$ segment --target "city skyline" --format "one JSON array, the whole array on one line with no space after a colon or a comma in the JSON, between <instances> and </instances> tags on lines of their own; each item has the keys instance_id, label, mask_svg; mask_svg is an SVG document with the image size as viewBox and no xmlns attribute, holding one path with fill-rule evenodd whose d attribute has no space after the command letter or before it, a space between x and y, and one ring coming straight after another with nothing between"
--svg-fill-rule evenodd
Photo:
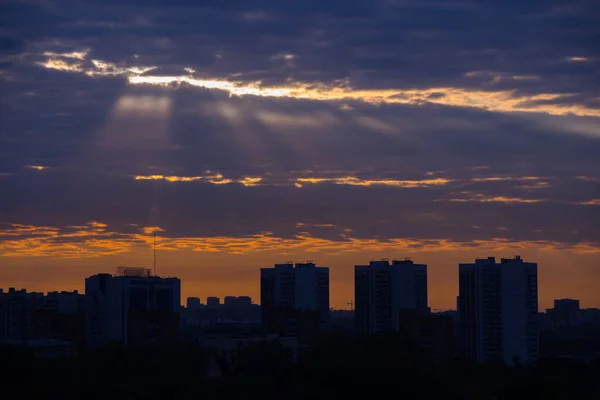
<instances>
[{"instance_id":1,"label":"city skyline","mask_svg":"<svg viewBox=\"0 0 600 400\"><path fill-rule=\"evenodd\" d=\"M539 263L539 308L549 308L554 298L575 297L588 307L600 307L600 104L599 55L596 36L598 14L592 2L491 2L375 0L366 2L289 0L207 1L176 0L165 2L74 0L65 6L61 1L8 0L0 3L0 282L5 286L24 287L38 291L83 289L83 278L122 265L152 267L152 244L156 233L158 273L181 277L183 297L241 293L259 299L258 271L275 263L313 261L330 268L331 306L344 309L353 298L353 265L370 260L411 258L428 266L429 301L432 308L454 309L458 290L457 264L477 258L521 256Z\"/></svg>"},{"instance_id":2,"label":"city skyline","mask_svg":"<svg viewBox=\"0 0 600 400\"><path fill-rule=\"evenodd\" d=\"M459 282L461 265L474 259L482 261L498 258L502 260L532 260L518 255L507 257L488 256L482 257L473 257L469 260L465 259L458 263L455 270L456 292L444 293L444 298L451 295L452 299L442 306L439 305L440 293L432 292L430 267L427 263L407 257L397 259L385 257L368 261L371 265L376 267L383 263L388 263L388 267L394 265L411 265L424 268L425 290L419 307L410 306L410 308L428 307L432 310L457 310L457 297L459 293ZM254 288L239 292L223 290L215 294L214 289L202 292L198 292L195 286L186 290L186 280L177 275L167 273L161 274L161 269L157 270L156 276L169 278L173 277L181 280L180 304L185 306L188 299L197 298L205 307L208 299L218 300L222 306L226 298L230 297L243 298L249 298L253 304L260 305L261 291L262 270L273 270L273 266L300 265L317 265L320 269L323 265L311 260L301 262L287 261L283 263L275 263L268 267L259 268L254 281L243 288L255 286ZM85 293L85 280L93 275L102 274L118 276L121 269L142 270L146 271L152 276L152 268L128 266L117 266L99 271L95 271L83 277L79 285L63 288L50 287L46 289L36 289L40 287L27 287L17 284L7 284L0 288L6 290L10 287L20 290L24 289L30 292L37 292L46 293L63 291ZM336 287L335 278L328 278L329 285L330 309L344 310L353 309L356 305L355 288L357 269L368 268L369 265L354 264L350 267L352 276L351 291L348 298L339 298L335 301L331 300L331 287ZM592 303L581 300L581 296L565 294L563 289L563 293L550 298L546 298L542 301L538 293L538 311L542 312L554 305L555 299L562 299L577 298L586 308L599 308ZM540 283L540 293L546 292L544 286ZM402 281L408 279L402 275ZM329 271L329 267L324 268Z\"/></svg>"}]
</instances>

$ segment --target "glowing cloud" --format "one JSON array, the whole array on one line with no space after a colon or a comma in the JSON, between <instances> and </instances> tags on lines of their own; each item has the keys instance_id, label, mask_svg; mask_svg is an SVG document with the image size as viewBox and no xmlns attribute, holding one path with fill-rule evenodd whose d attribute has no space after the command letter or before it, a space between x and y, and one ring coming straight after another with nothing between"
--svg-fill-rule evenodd
<instances>
[{"instance_id":1,"label":"glowing cloud","mask_svg":"<svg viewBox=\"0 0 600 400\"><path fill-rule=\"evenodd\" d=\"M47 169L49 168L45 166L35 165L27 165L26 167L27 169L31 169L39 171L42 171Z\"/></svg>"},{"instance_id":2,"label":"glowing cloud","mask_svg":"<svg viewBox=\"0 0 600 400\"><path fill-rule=\"evenodd\" d=\"M216 174L211 174L200 176L175 176L153 175L139 175L134 177L135 180L163 180L169 182L189 182L198 181L218 185L234 183L239 183L245 186L257 186L262 181L262 177L245 177L238 180L226 179L222 174L218 173ZM210 171L206 172L210 174Z\"/></svg>"},{"instance_id":3,"label":"glowing cloud","mask_svg":"<svg viewBox=\"0 0 600 400\"><path fill-rule=\"evenodd\" d=\"M119 75L126 76L130 85L149 85L169 87L183 85L228 92L230 95L241 96L249 95L269 97L282 97L321 101L346 101L351 100L377 104L381 103L421 105L431 103L449 106L477 108L495 112L533 112L557 115L600 116L600 110L569 102L559 103L562 99L568 100L574 94L541 93L530 95L521 94L514 90L476 90L454 87L439 87L424 89L356 89L350 86L348 81L338 85L318 85L299 82L280 87L268 87L259 82L231 81L220 79L200 79L191 75L196 71L189 67L184 68L188 75L172 76L152 76L143 75L157 66L122 66L95 59L85 63L86 52L61 54L44 53L48 60L36 64L46 68L75 73L83 73L89 76L112 76ZM534 76L507 76L491 72L476 71L467 73L467 77L487 76L492 78L492 83L503 79L522 80L538 79ZM588 61L583 57L570 57L569 61ZM293 60L285 55L281 58L287 61Z\"/></svg>"},{"instance_id":4,"label":"glowing cloud","mask_svg":"<svg viewBox=\"0 0 600 400\"><path fill-rule=\"evenodd\" d=\"M44 56L51 58L68 58L72 59L85 60L86 57L89 52L89 49L85 49L85 50L66 53L46 52L43 53Z\"/></svg>"},{"instance_id":5,"label":"glowing cloud","mask_svg":"<svg viewBox=\"0 0 600 400\"><path fill-rule=\"evenodd\" d=\"M579 253L600 253L600 248L594 242L585 242L570 244L548 241L525 241L517 242L501 238L461 242L444 239L426 239L392 238L384 240L372 239L359 239L346 236L337 240L333 240L315 237L307 233L301 233L292 238L277 237L269 231L243 237L228 237L224 236L206 237L184 237L172 238L162 235L156 237L157 249L164 251L175 251L186 250L202 252L219 252L233 254L243 254L259 252L277 252L298 250L306 252L329 252L344 253L362 251L396 251L404 249L412 251L434 252L447 251L506 251L533 247L541 251L558 249L569 250ZM152 246L154 239L151 234L164 230L158 227L141 227L138 233L123 233L107 230L105 224L96 223L95 227L88 224L80 226L76 230L42 226L11 224L0 224L0 254L4 257L45 257L82 258L99 257L127 253L139 246ZM505 230L502 226L497 230Z\"/></svg>"},{"instance_id":6,"label":"glowing cloud","mask_svg":"<svg viewBox=\"0 0 600 400\"><path fill-rule=\"evenodd\" d=\"M585 57L567 57L567 60L571 62L585 62L589 61L589 58Z\"/></svg>"},{"instance_id":7,"label":"glowing cloud","mask_svg":"<svg viewBox=\"0 0 600 400\"><path fill-rule=\"evenodd\" d=\"M350 176L345 177L325 178L314 178L310 177L306 178L297 178L294 185L301 188L305 184L333 183L340 185L363 186L377 186L377 185L407 188L429 187L431 186L444 185L452 181L451 180L439 178L435 179L417 180L362 180L356 177Z\"/></svg>"},{"instance_id":8,"label":"glowing cloud","mask_svg":"<svg viewBox=\"0 0 600 400\"><path fill-rule=\"evenodd\" d=\"M262 178L260 177L244 177L244 178L238 181L240 183L245 186L249 187L254 186L258 186L262 180Z\"/></svg>"},{"instance_id":9,"label":"glowing cloud","mask_svg":"<svg viewBox=\"0 0 600 400\"><path fill-rule=\"evenodd\" d=\"M261 88L259 83L241 83L235 84L231 82L223 80L204 80L186 76L129 76L129 83L134 85L139 84L147 84L161 86L168 86L184 84L209 89L214 89L226 91L232 95L242 96L243 95L250 95L272 97L292 97L293 88Z\"/></svg>"}]
</instances>

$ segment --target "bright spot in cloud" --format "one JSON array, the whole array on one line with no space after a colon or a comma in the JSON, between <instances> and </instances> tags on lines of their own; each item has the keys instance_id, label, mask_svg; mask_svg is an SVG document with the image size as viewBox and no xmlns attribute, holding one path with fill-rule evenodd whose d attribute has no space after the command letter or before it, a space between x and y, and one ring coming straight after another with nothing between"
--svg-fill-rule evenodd
<instances>
[{"instance_id":1,"label":"bright spot in cloud","mask_svg":"<svg viewBox=\"0 0 600 400\"><path fill-rule=\"evenodd\" d=\"M77 51L66 53L44 52L43 55L47 57L54 58L58 57L61 58L69 58L73 59L84 60L89 52L89 49L86 49L82 51Z\"/></svg>"},{"instance_id":2,"label":"bright spot in cloud","mask_svg":"<svg viewBox=\"0 0 600 400\"><path fill-rule=\"evenodd\" d=\"M568 57L567 60L571 62L585 62L589 61L589 58L585 57Z\"/></svg>"},{"instance_id":3,"label":"bright spot in cloud","mask_svg":"<svg viewBox=\"0 0 600 400\"><path fill-rule=\"evenodd\" d=\"M27 165L26 168L35 170L40 171L42 171L47 169L49 168L45 166L35 165Z\"/></svg>"},{"instance_id":4,"label":"bright spot in cloud","mask_svg":"<svg viewBox=\"0 0 600 400\"><path fill-rule=\"evenodd\" d=\"M290 88L262 88L256 84L247 84L248 86L237 85L228 81L218 80L205 80L197 79L186 76L129 76L129 83L134 85L139 84L148 84L160 86L166 86L184 84L203 88L223 90L228 92L232 95L251 95L271 97L280 97L289 95L294 90Z\"/></svg>"}]
</instances>

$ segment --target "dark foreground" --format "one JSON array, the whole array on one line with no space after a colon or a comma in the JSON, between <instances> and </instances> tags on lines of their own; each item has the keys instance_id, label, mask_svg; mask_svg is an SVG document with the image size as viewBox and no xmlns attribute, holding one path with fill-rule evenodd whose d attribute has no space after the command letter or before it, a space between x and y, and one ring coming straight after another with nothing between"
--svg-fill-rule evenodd
<instances>
[{"instance_id":1,"label":"dark foreground","mask_svg":"<svg viewBox=\"0 0 600 400\"><path fill-rule=\"evenodd\" d=\"M300 353L295 360L292 353L275 342L250 345L235 351L229 360L214 351L189 344L180 344L141 349L115 346L100 350L81 350L77 357L58 360L39 360L23 349L2 349L0 356L3 366L0 381L1 399L255 399L335 399L341 396L351 399L358 397L408 399L600 399L600 364L564 360L542 360L536 368L521 366L513 368L495 365L477 365L461 360L442 365L434 365L427 356L391 335L363 341L334 337L321 340Z\"/></svg>"}]
</instances>

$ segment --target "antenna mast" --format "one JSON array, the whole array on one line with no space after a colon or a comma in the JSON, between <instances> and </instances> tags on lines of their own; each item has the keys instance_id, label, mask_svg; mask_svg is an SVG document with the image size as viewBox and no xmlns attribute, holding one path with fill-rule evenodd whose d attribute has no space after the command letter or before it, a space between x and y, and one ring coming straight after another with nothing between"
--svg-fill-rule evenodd
<instances>
[{"instance_id":1,"label":"antenna mast","mask_svg":"<svg viewBox=\"0 0 600 400\"><path fill-rule=\"evenodd\" d=\"M156 275L156 231L154 231L153 234L153 268L154 272L153 273L155 277Z\"/></svg>"}]
</instances>

